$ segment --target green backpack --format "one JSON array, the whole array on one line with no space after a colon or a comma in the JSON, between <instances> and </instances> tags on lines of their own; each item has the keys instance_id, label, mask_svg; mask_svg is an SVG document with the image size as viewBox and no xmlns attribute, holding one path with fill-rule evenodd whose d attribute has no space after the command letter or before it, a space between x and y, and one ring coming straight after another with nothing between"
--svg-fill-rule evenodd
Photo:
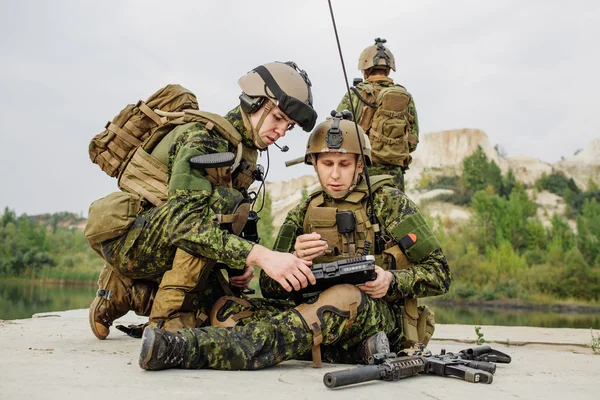
<instances>
[{"instance_id":1,"label":"green backpack","mask_svg":"<svg viewBox=\"0 0 600 400\"><path fill-rule=\"evenodd\" d=\"M408 109L411 100L411 96L402 85L395 85L383 88L377 93L371 85L366 85L364 92L366 98L374 101L376 108L366 107L360 122L361 127L366 131L370 139L372 148L372 159L374 163L398 165L407 168L411 161L409 142L415 145L413 151L418 141L417 137L411 133L410 115Z\"/></svg>"}]
</instances>

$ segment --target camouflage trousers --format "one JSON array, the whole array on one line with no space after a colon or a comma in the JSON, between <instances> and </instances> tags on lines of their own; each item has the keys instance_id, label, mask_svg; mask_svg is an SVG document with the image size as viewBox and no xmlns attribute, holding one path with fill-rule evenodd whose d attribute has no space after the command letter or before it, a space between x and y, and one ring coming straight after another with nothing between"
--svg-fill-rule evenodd
<instances>
[{"instance_id":1,"label":"camouflage trousers","mask_svg":"<svg viewBox=\"0 0 600 400\"><path fill-rule=\"evenodd\" d=\"M382 164L375 164L368 168L370 176L381 175L392 175L394 179L395 185L398 189L404 192L405 190L405 186L404 179L405 169L401 167L396 165Z\"/></svg>"},{"instance_id":2,"label":"camouflage trousers","mask_svg":"<svg viewBox=\"0 0 600 400\"><path fill-rule=\"evenodd\" d=\"M239 319L236 326L226 328L214 326L201 328L183 329L179 331L186 339L187 346L184 361L184 368L197 369L205 368L223 370L253 370L265 368L290 359L310 359L311 350L313 345L313 333L307 326L292 302L283 300L263 299L249 299L250 305L246 307L233 302L224 306L220 311L220 319L249 310L252 315ZM396 313L390 305L382 300L374 300L361 293L365 306L359 311L351 325L347 326L348 319L330 311L324 310L322 321L322 340L321 348L323 360L327 362L355 363L357 359L356 348L366 338L380 331L384 331L390 338L390 342L399 342L402 334L400 313Z\"/></svg>"},{"instance_id":3,"label":"camouflage trousers","mask_svg":"<svg viewBox=\"0 0 600 400\"><path fill-rule=\"evenodd\" d=\"M173 263L178 247L172 243L193 242L193 230L179 222L181 210L177 208L186 207L185 203L179 203L167 203L162 206L155 207L139 215L131 228L122 236L100 243L101 251L104 258L118 273L130 279L155 282L160 284L165 273L173 269ZM223 289L218 276L222 272L214 269L208 275L201 294L190 298L191 303L187 308L196 311L198 315L203 314L208 315L213 305L218 299L226 294ZM193 286L196 282L185 282L185 287ZM173 312L178 309L174 305ZM188 252L192 251L186 248Z\"/></svg>"}]
</instances>

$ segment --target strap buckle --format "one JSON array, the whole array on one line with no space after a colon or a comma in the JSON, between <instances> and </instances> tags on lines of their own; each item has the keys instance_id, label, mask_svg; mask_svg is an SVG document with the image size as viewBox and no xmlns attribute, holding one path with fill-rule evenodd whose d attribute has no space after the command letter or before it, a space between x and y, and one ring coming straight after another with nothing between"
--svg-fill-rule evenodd
<instances>
[{"instance_id":1,"label":"strap buckle","mask_svg":"<svg viewBox=\"0 0 600 400\"><path fill-rule=\"evenodd\" d=\"M96 294L97 296L98 297L99 297L106 300L111 300L113 292L112 290L106 289L99 289Z\"/></svg>"}]
</instances>

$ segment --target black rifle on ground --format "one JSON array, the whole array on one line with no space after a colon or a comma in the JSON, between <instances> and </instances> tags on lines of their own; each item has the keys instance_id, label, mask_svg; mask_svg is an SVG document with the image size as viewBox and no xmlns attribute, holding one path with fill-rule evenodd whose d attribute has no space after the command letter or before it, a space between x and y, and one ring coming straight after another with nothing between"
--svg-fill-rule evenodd
<instances>
[{"instance_id":1,"label":"black rifle on ground","mask_svg":"<svg viewBox=\"0 0 600 400\"><path fill-rule=\"evenodd\" d=\"M316 285L310 285L303 289L292 293L294 301L299 304L327 289L337 284L362 284L376 278L375 265L375 258L371 255L367 255L348 259L312 265L311 269L316 279Z\"/></svg>"},{"instance_id":2,"label":"black rifle on ground","mask_svg":"<svg viewBox=\"0 0 600 400\"><path fill-rule=\"evenodd\" d=\"M369 362L373 364L356 368L332 372L325 374L323 380L326 387L333 388L375 380L394 381L422 373L428 373L436 375L456 377L472 383L492 383L496 367L494 363L486 360L493 359L500 363L510 363L511 359L508 355L492 349L488 346L481 346L463 350L456 355L442 350L440 355L431 355L430 352L424 355L414 355L398 356L394 353L376 354Z\"/></svg>"}]
</instances>

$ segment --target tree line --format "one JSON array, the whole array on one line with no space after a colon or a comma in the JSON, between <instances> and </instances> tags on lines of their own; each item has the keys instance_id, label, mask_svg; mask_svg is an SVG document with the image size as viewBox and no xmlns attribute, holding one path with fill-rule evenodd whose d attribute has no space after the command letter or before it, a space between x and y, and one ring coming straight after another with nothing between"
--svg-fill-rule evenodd
<instances>
[{"instance_id":1,"label":"tree line","mask_svg":"<svg viewBox=\"0 0 600 400\"><path fill-rule=\"evenodd\" d=\"M510 169L504 176L496 163L487 159L483 149L479 148L473 154L463 160L463 175L440 177L434 180L425 180L425 189L444 188L452 190L438 199L469 208L471 212L470 220L462 224L439 218L430 221L448 259L453 276L450 293L444 298L485 300L508 299L545 303L555 301L598 302L600 293L600 189L591 181L585 190L579 189L573 180L559 173L544 175L531 187L526 187L517 181ZM83 219L69 212L30 217L26 215L19 216L6 207L0 221L0 276L40 279L95 281L103 262L89 247L80 229L68 226ZM258 232L263 246L272 247L276 233L273 227L272 204L268 191L257 200L255 209L259 210ZM545 218L535 202L529 198L545 190L561 196L565 204L565 212Z\"/></svg>"},{"instance_id":2,"label":"tree line","mask_svg":"<svg viewBox=\"0 0 600 400\"><path fill-rule=\"evenodd\" d=\"M600 189L591 179L586 190L580 190L573 180L560 173L544 174L531 188L526 188L516 180L511 170L504 176L495 162L488 160L482 149L478 148L476 152L463 160L463 176L443 177L427 184L429 188L443 187L452 190L454 194L444 195L444 200L456 204L469 207L473 214L466 224L454 225L448 221L432 221L437 235L447 256L453 275L453 283L448 298L487 300L512 299L529 302L568 301L598 302L600 293ZM565 205L565 213L544 217L543 212L527 193L527 189L535 196L545 190L561 196Z\"/></svg>"}]
</instances>

